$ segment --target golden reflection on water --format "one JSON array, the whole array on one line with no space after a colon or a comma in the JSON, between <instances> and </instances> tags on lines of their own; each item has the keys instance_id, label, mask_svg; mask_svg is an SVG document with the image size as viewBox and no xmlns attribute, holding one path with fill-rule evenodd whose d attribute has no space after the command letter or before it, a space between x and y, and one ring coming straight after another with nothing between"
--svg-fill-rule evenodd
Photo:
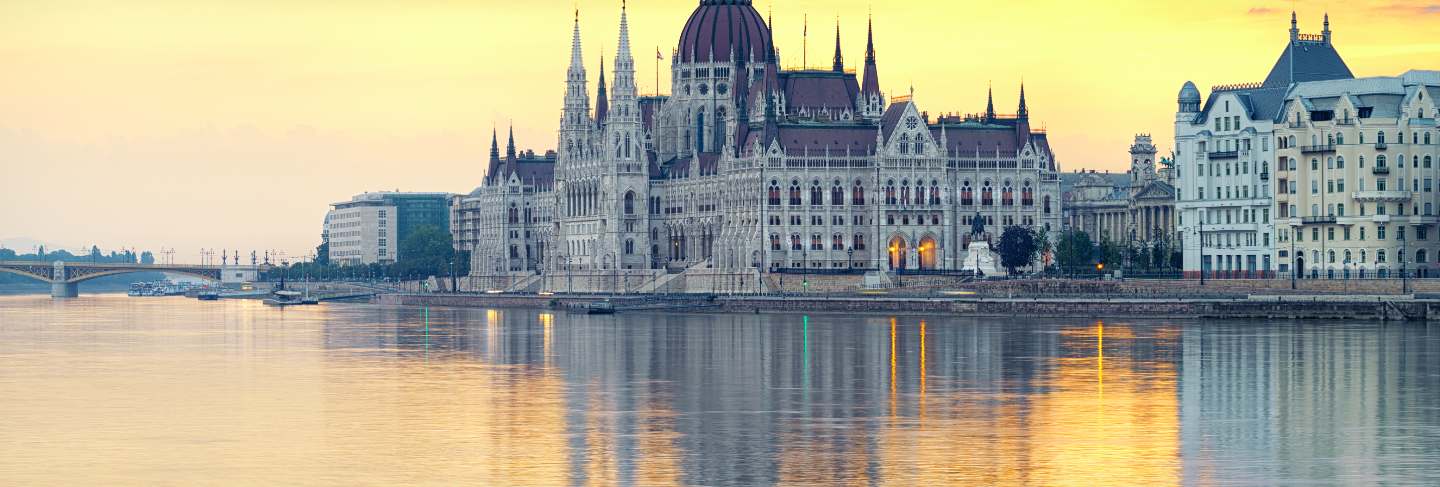
<instances>
[{"instance_id":1,"label":"golden reflection on water","mask_svg":"<svg viewBox=\"0 0 1440 487\"><path fill-rule=\"evenodd\" d=\"M1170 325L1061 320L1039 323L934 317L638 314L600 318L532 310L468 310L341 305L275 310L253 302L202 302L100 296L52 303L48 298L0 298L0 485L360 484L505 485L1156 485L1229 480L1224 447L1269 448L1236 441L1264 428L1218 423L1229 436L1200 438L1199 467L1183 478L1179 351L1197 331ZM1233 377L1254 367L1215 362L1203 370L1196 355L1187 394L1219 403L1225 415L1250 411L1229 406L1264 394L1238 389ZM1286 405L1321 412L1336 404L1379 429L1375 386L1309 395ZM1396 384L1378 365L1353 366L1377 377L1340 382ZM1426 347L1436 342L1386 335L1387 347ZM1355 353L1355 364L1375 363L1378 337ZM1314 363L1347 349L1303 346ZM1403 362L1411 382L1428 380L1417 358ZM1247 347L1256 338L1238 333L1209 343ZM1272 387L1261 381L1284 374L1262 374L1242 385ZM1313 389L1334 382L1315 379L1291 382ZM1194 422L1210 413L1198 406L1185 412ZM1354 389L1372 399L1339 403ZM1276 479L1262 475L1239 480L1265 484ZM1270 348L1285 351L1285 341L1270 340ZM1218 425L1189 425L1203 434ZM1372 434L1362 444L1386 444ZM1375 461L1366 472L1384 475Z\"/></svg>"}]
</instances>

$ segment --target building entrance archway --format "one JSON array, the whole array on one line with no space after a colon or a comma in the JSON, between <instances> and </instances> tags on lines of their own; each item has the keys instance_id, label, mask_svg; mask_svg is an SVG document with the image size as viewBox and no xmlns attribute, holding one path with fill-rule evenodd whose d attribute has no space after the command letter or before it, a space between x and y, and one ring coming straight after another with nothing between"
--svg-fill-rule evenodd
<instances>
[{"instance_id":1,"label":"building entrance archway","mask_svg":"<svg viewBox=\"0 0 1440 487\"><path fill-rule=\"evenodd\" d=\"M907 262L908 245L903 237L897 236L891 239L888 245L889 259L889 266L891 270L905 270Z\"/></svg>"},{"instance_id":2,"label":"building entrance archway","mask_svg":"<svg viewBox=\"0 0 1440 487\"><path fill-rule=\"evenodd\" d=\"M919 268L922 270L934 270L938 268L938 262L937 258L938 250L938 246L934 238L929 235L921 239L917 249L919 256Z\"/></svg>"}]
</instances>

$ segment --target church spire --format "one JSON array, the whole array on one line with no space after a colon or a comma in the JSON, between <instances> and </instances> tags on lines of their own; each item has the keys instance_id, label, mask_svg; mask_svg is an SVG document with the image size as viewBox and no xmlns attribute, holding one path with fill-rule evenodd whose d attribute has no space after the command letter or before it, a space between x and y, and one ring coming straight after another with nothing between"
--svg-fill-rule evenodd
<instances>
[{"instance_id":1,"label":"church spire","mask_svg":"<svg viewBox=\"0 0 1440 487\"><path fill-rule=\"evenodd\" d=\"M833 67L834 72L843 72L844 68L844 65L841 46L841 34L839 21L837 17L836 28L835 50L834 54Z\"/></svg>"},{"instance_id":2,"label":"church spire","mask_svg":"<svg viewBox=\"0 0 1440 487\"><path fill-rule=\"evenodd\" d=\"M577 8L573 27L571 60L566 77L567 88L565 97L560 139L558 149L562 163L569 160L583 157L589 145L590 134L594 127L591 119L589 95L587 91L586 71L584 66L579 23L579 12Z\"/></svg>"},{"instance_id":3,"label":"church spire","mask_svg":"<svg viewBox=\"0 0 1440 487\"><path fill-rule=\"evenodd\" d=\"M1297 41L1299 36L1298 22L1296 12L1292 10L1291 21L1290 38L1292 43Z\"/></svg>"},{"instance_id":4,"label":"church spire","mask_svg":"<svg viewBox=\"0 0 1440 487\"><path fill-rule=\"evenodd\" d=\"M498 140L498 129L492 129L492 143L490 151L490 160L493 165L498 163L500 159Z\"/></svg>"}]
</instances>

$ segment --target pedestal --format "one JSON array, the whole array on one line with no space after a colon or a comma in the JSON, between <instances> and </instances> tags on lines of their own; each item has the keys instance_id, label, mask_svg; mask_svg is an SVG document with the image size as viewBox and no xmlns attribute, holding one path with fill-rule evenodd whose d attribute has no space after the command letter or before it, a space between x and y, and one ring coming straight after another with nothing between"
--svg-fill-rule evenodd
<instances>
[{"instance_id":1,"label":"pedestal","mask_svg":"<svg viewBox=\"0 0 1440 487\"><path fill-rule=\"evenodd\" d=\"M52 282L52 298L74 298L78 297L78 283L66 282Z\"/></svg>"}]
</instances>

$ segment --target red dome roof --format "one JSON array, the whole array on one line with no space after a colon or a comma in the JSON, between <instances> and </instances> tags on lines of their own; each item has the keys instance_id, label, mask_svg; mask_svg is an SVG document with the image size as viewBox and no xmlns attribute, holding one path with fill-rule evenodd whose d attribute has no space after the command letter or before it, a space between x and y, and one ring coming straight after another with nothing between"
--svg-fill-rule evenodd
<instances>
[{"instance_id":1,"label":"red dome roof","mask_svg":"<svg viewBox=\"0 0 1440 487\"><path fill-rule=\"evenodd\" d=\"M739 52L742 58L748 55L758 62L766 60L769 53L769 30L763 19L751 4L751 0L702 0L688 21L680 37L677 56L679 62L709 62L712 52L716 62L730 62L732 52Z\"/></svg>"}]
</instances>

